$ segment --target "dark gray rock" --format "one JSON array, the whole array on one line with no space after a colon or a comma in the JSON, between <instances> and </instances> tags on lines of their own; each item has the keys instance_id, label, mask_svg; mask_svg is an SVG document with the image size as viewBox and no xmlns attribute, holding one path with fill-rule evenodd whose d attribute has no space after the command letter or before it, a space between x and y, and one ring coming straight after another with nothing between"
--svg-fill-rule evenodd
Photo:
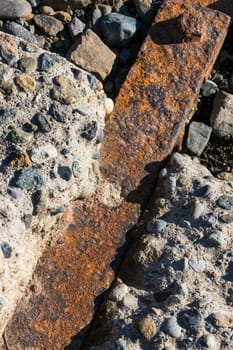
<instances>
[{"instance_id":1,"label":"dark gray rock","mask_svg":"<svg viewBox=\"0 0 233 350\"><path fill-rule=\"evenodd\" d=\"M4 124L5 122L9 122L11 120L15 118L16 114L16 110L14 109L1 109L0 112L0 125Z\"/></svg>"},{"instance_id":2,"label":"dark gray rock","mask_svg":"<svg viewBox=\"0 0 233 350\"><path fill-rule=\"evenodd\" d=\"M31 191L35 191L40 189L43 185L44 184L44 180L41 174L37 169L31 168L25 168L16 174L16 178L14 181L15 185L18 187Z\"/></svg>"},{"instance_id":3,"label":"dark gray rock","mask_svg":"<svg viewBox=\"0 0 233 350\"><path fill-rule=\"evenodd\" d=\"M51 127L48 121L45 116L41 113L37 113L33 118L33 123L37 125L40 132L41 131L43 133L47 133L51 131Z\"/></svg>"},{"instance_id":4,"label":"dark gray rock","mask_svg":"<svg viewBox=\"0 0 233 350\"><path fill-rule=\"evenodd\" d=\"M0 2L0 18L3 19L14 19L22 17L27 17L31 14L32 10L31 5L25 0L3 0L1 1Z\"/></svg>"},{"instance_id":5,"label":"dark gray rock","mask_svg":"<svg viewBox=\"0 0 233 350\"><path fill-rule=\"evenodd\" d=\"M192 155L195 155L200 156L204 150L210 138L212 128L200 122L192 122L189 127L187 142L187 148Z\"/></svg>"},{"instance_id":6,"label":"dark gray rock","mask_svg":"<svg viewBox=\"0 0 233 350\"><path fill-rule=\"evenodd\" d=\"M86 125L84 127L81 131L80 136L88 141L90 141L95 138L97 130L97 122L95 121L91 121L93 122L89 123Z\"/></svg>"},{"instance_id":7,"label":"dark gray rock","mask_svg":"<svg viewBox=\"0 0 233 350\"><path fill-rule=\"evenodd\" d=\"M28 0L28 1L34 9L34 7L37 7L41 5L41 0Z\"/></svg>"},{"instance_id":8,"label":"dark gray rock","mask_svg":"<svg viewBox=\"0 0 233 350\"><path fill-rule=\"evenodd\" d=\"M40 56L39 60L39 64L40 68L41 71L48 72L53 66L59 62L59 59L54 55L48 53L44 53Z\"/></svg>"},{"instance_id":9,"label":"dark gray rock","mask_svg":"<svg viewBox=\"0 0 233 350\"><path fill-rule=\"evenodd\" d=\"M12 254L12 249L10 245L8 244L10 243L4 242L2 244L1 242L1 246L0 244L2 250L3 256L6 258L10 258Z\"/></svg>"},{"instance_id":10,"label":"dark gray rock","mask_svg":"<svg viewBox=\"0 0 233 350\"><path fill-rule=\"evenodd\" d=\"M49 113L57 122L64 123L66 122L66 114L67 116L66 109L59 103L55 102L50 106Z\"/></svg>"},{"instance_id":11,"label":"dark gray rock","mask_svg":"<svg viewBox=\"0 0 233 350\"><path fill-rule=\"evenodd\" d=\"M110 14L103 16L100 25L101 34L103 39L105 43L111 47L127 47L130 43L138 30L140 29L141 25L139 21L134 18L126 16L116 13L110 13Z\"/></svg>"},{"instance_id":12,"label":"dark gray rock","mask_svg":"<svg viewBox=\"0 0 233 350\"><path fill-rule=\"evenodd\" d=\"M167 222L165 220L159 219L153 219L149 221L147 225L147 231L150 233L158 233L162 231L167 226Z\"/></svg>"},{"instance_id":13,"label":"dark gray rock","mask_svg":"<svg viewBox=\"0 0 233 350\"><path fill-rule=\"evenodd\" d=\"M3 26L3 30L6 32L21 38L35 45L37 45L37 40L35 36L28 30L21 25L15 22L9 21Z\"/></svg>"},{"instance_id":14,"label":"dark gray rock","mask_svg":"<svg viewBox=\"0 0 233 350\"><path fill-rule=\"evenodd\" d=\"M70 168L67 166L59 166L58 169L58 173L63 180L68 181L70 180L72 176L72 172Z\"/></svg>"}]
</instances>

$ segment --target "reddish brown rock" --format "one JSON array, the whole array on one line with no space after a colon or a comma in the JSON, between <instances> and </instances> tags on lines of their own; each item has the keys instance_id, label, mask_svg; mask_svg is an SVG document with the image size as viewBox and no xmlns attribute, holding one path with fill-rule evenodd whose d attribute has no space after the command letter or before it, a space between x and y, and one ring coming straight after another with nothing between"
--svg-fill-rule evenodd
<instances>
[{"instance_id":1,"label":"reddish brown rock","mask_svg":"<svg viewBox=\"0 0 233 350\"><path fill-rule=\"evenodd\" d=\"M226 15L186 3L181 0L167 0L162 7L157 16L140 51L139 55L120 91L113 113L108 119L105 131L106 138L102 148L101 170L103 178L94 196L87 200L78 202L73 210L73 221L65 232L61 232L50 244L39 261L26 297L18 307L5 332L5 338L9 347L13 349L61 349L70 342L72 337L86 327L92 318L95 299L110 283L113 277L113 270L118 264L116 257L117 250L124 241L126 232L137 222L141 213L141 205L145 206L153 189L157 170L162 161L170 154L183 127L192 110L203 81L209 74L226 35L229 19ZM187 33L176 20L181 15L201 24L201 32L196 39L194 22L193 33Z\"/></svg>"}]
</instances>

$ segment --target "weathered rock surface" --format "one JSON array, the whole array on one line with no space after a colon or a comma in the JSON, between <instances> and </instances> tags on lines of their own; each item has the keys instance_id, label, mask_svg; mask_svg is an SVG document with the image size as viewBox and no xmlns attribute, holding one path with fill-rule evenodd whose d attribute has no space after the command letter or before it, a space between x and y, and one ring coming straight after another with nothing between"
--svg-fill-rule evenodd
<instances>
[{"instance_id":1,"label":"weathered rock surface","mask_svg":"<svg viewBox=\"0 0 233 350\"><path fill-rule=\"evenodd\" d=\"M187 155L175 153L166 168L161 170L153 199L144 217L140 233L132 237L131 247L128 251L112 290L106 298L93 329L92 338L89 333L86 349L106 350L114 348L114 344L129 344L134 349L148 350L153 349L183 349L187 347L193 350L204 348L219 350L223 348L228 350L232 349L232 339L222 333L224 329L229 330L233 323L232 292L232 283L231 256L233 241L230 223L222 223L221 216L229 212L230 208L221 209L218 205L219 198L224 194L228 199L232 198L233 190L232 183L217 179L203 166L199 162L197 158L193 159ZM160 232L146 233L145 228L152 219L166 221L167 225ZM226 239L222 245L212 243L209 239L218 230ZM135 299L136 308L131 309L121 301L126 293ZM193 203L197 199L202 205L201 215L197 218L193 217ZM170 182L171 178L176 179L176 186L171 189ZM206 193L206 186L210 186L212 190Z\"/></svg>"},{"instance_id":2,"label":"weathered rock surface","mask_svg":"<svg viewBox=\"0 0 233 350\"><path fill-rule=\"evenodd\" d=\"M195 155L200 156L204 150L210 138L211 132L212 132L212 128L205 124L200 122L191 122L189 126L189 128L187 140L187 148L192 155Z\"/></svg>"},{"instance_id":3,"label":"weathered rock surface","mask_svg":"<svg viewBox=\"0 0 233 350\"><path fill-rule=\"evenodd\" d=\"M98 166L98 160L93 160L93 155L99 152L100 144L97 140L97 135L103 131L105 112L105 97L100 83L96 78L76 67L65 59L31 45L19 39L4 33L0 33L0 92L0 144L0 157L1 161L0 174L1 193L0 198L0 251L4 254L0 261L0 295L1 299L0 318L0 333L2 332L13 311L18 300L23 293L38 259L49 238L55 230L56 223L60 220L60 214L65 211L70 200L84 197L93 192L99 179ZM11 93L5 87L10 85L12 86ZM11 62L19 62L11 67Z\"/></svg>"},{"instance_id":4,"label":"weathered rock surface","mask_svg":"<svg viewBox=\"0 0 233 350\"><path fill-rule=\"evenodd\" d=\"M127 47L131 42L136 33L141 27L141 23L137 19L117 13L111 13L102 17L100 24L101 32L104 42L111 47Z\"/></svg>"},{"instance_id":5,"label":"weathered rock surface","mask_svg":"<svg viewBox=\"0 0 233 350\"><path fill-rule=\"evenodd\" d=\"M10 34L17 36L33 44L37 45L37 40L35 36L28 30L21 25L15 22L11 21L6 21L8 22L4 24L3 30Z\"/></svg>"},{"instance_id":6,"label":"weathered rock surface","mask_svg":"<svg viewBox=\"0 0 233 350\"><path fill-rule=\"evenodd\" d=\"M110 72L111 72L116 56L101 40L90 28L83 35L79 37L71 48L67 55L67 58L77 65L86 70L94 74L103 81Z\"/></svg>"},{"instance_id":7,"label":"weathered rock surface","mask_svg":"<svg viewBox=\"0 0 233 350\"><path fill-rule=\"evenodd\" d=\"M213 109L211 114L210 121L213 131L217 136L222 137L233 137L233 95L225 92L223 91L219 91L216 95L214 99Z\"/></svg>"},{"instance_id":8,"label":"weathered rock surface","mask_svg":"<svg viewBox=\"0 0 233 350\"><path fill-rule=\"evenodd\" d=\"M53 17L41 14L34 16L33 20L34 20L36 26L46 34L53 36L54 36L58 35L56 34L63 30L64 26L63 26L62 22Z\"/></svg>"}]
</instances>

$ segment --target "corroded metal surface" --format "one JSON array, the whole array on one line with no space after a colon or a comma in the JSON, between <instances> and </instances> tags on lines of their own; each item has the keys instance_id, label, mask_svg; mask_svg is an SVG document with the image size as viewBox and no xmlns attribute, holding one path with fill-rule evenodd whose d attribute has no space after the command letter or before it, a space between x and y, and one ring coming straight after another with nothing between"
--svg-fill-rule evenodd
<instances>
[{"instance_id":1,"label":"corroded metal surface","mask_svg":"<svg viewBox=\"0 0 233 350\"><path fill-rule=\"evenodd\" d=\"M203 80L208 76L225 37L229 20L226 15L179 0L167 0L159 12L140 51L139 55L120 91L113 113L108 120L105 131L106 139L102 148L101 171L103 175L103 180L93 197L77 204L73 212L73 221L65 232L61 232L59 237L48 246L38 264L26 297L18 307L11 322L6 329L5 336L9 349L61 349L70 342L72 337L88 324L92 318L95 299L110 283L113 277L113 265L117 249L124 240L125 234L137 221L140 215L141 205L145 204L152 191L158 165L171 152L182 129L191 112ZM110 183L114 193L120 194L123 201L105 203L103 192L106 183ZM191 30L187 28L187 22L191 23Z\"/></svg>"}]
</instances>

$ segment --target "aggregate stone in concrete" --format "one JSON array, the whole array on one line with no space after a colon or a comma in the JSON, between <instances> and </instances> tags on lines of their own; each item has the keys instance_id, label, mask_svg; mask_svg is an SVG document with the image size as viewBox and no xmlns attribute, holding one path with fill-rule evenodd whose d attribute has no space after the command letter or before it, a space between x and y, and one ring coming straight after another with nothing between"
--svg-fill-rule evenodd
<instances>
[{"instance_id":1,"label":"aggregate stone in concrete","mask_svg":"<svg viewBox=\"0 0 233 350\"><path fill-rule=\"evenodd\" d=\"M231 337L225 337L223 342L222 332L231 328L233 323L232 292L231 285L232 281L231 254L233 243L231 223L223 223L219 220L223 209L218 206L218 200L223 193L229 197L232 193L232 187L230 183L216 178L196 159L184 154L173 154L166 168L167 172L158 182L151 202L144 215L141 232L131 236L131 244L122 264L116 280L113 283L114 287L106 297L94 324L93 330L89 333L85 350L97 345L98 350L110 349L123 338L126 342L130 340L142 350L159 349L169 349L171 343L174 349L184 349L188 343L191 350L200 350L200 344L206 348L220 350L224 343L224 349L231 350L233 343ZM198 223L195 218L190 218L190 210L189 205L201 187L208 184L214 189L209 197L198 197L202 204L203 211ZM136 309L130 309L118 299L111 296L121 289L123 285L128 295L133 295L134 299L138 301ZM161 232L145 233L145 228L152 219L157 220L165 220L170 223ZM210 236L218 231L227 239L224 244L214 243ZM172 192L165 184L170 177L175 177L177 181L176 190ZM224 212L229 212L225 207ZM111 330L114 323L114 331ZM190 224L186 225L188 219Z\"/></svg>"},{"instance_id":2,"label":"aggregate stone in concrete","mask_svg":"<svg viewBox=\"0 0 233 350\"><path fill-rule=\"evenodd\" d=\"M0 244L3 254L0 281L1 304L0 313L0 332L1 334L26 286L30 279L36 263L50 236L55 232L56 225L60 220L60 215L72 200L85 197L93 192L99 180L98 160L93 160L93 155L99 152L101 143L97 139L97 135L103 131L105 115L105 95L102 89L102 84L93 76L85 72L63 58L47 52L17 38L4 33L0 33L0 126L0 157L1 161L0 176L1 191L0 196ZM95 124L95 131L91 137L82 137L83 130L89 130L87 126ZM55 103L56 108L51 115L51 108ZM65 122L61 121L64 112ZM95 80L95 86L89 83ZM74 164L77 165L74 173Z\"/></svg>"}]
</instances>

